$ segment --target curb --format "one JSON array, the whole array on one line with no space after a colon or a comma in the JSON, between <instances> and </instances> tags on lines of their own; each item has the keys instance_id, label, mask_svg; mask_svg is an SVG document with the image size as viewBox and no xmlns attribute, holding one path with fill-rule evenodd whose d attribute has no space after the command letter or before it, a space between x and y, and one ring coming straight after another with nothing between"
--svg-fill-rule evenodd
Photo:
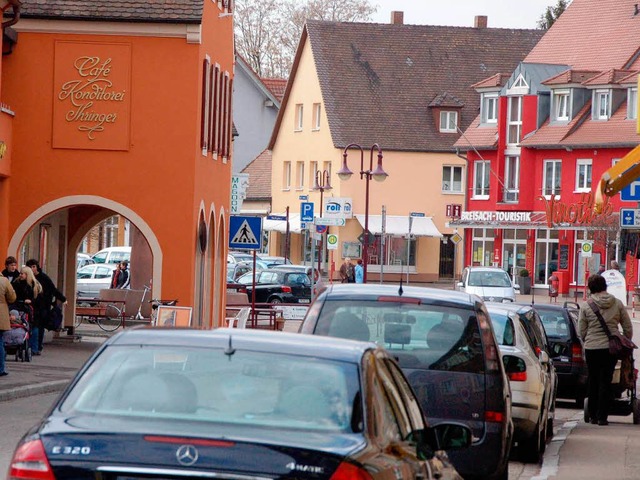
<instances>
[{"instance_id":1,"label":"curb","mask_svg":"<svg viewBox=\"0 0 640 480\"><path fill-rule=\"evenodd\" d=\"M0 401L9 401L35 395L59 392L63 390L69 383L71 379L66 380L59 380L46 382L33 385L28 385L11 389L13 390L0 391Z\"/></svg>"}]
</instances>

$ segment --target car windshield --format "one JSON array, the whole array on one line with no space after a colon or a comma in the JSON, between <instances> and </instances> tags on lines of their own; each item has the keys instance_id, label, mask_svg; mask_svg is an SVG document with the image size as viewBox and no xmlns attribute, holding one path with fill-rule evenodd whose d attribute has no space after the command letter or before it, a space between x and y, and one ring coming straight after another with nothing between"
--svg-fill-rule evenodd
<instances>
[{"instance_id":1,"label":"car windshield","mask_svg":"<svg viewBox=\"0 0 640 480\"><path fill-rule=\"evenodd\" d=\"M487 287L510 287L511 283L507 273L503 271L470 271L469 275L468 286Z\"/></svg>"},{"instance_id":2,"label":"car windshield","mask_svg":"<svg viewBox=\"0 0 640 480\"><path fill-rule=\"evenodd\" d=\"M304 429L318 431L352 432L351 414L355 404L361 396L357 364L294 355L237 349L233 355L227 355L223 349L176 346L139 346L111 346L105 349L84 373L61 405L61 411L68 414L80 414L146 418L245 425L263 427Z\"/></svg>"},{"instance_id":3,"label":"car windshield","mask_svg":"<svg viewBox=\"0 0 640 480\"><path fill-rule=\"evenodd\" d=\"M324 304L316 325L315 334L354 339L364 341L373 341L391 351L402 367L423 368L437 370L466 371L480 373L484 371L484 354L477 321L474 310L460 307L424 304L398 303L390 301L380 302L376 300L334 299L329 298Z\"/></svg>"}]
</instances>

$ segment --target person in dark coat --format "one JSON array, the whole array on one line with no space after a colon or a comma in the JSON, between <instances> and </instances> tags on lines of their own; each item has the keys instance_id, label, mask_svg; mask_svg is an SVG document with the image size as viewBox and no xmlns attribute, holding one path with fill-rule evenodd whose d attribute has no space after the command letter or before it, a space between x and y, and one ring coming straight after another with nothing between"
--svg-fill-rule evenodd
<instances>
[{"instance_id":1,"label":"person in dark coat","mask_svg":"<svg viewBox=\"0 0 640 480\"><path fill-rule=\"evenodd\" d=\"M59 301L65 305L67 304L67 299L57 288L49 276L43 272L37 259L31 259L26 262L26 266L31 268L37 281L42 285L42 295L36 297L34 305L34 315L36 324L42 325L38 333L38 351L42 351L43 345L44 329L54 302Z\"/></svg>"},{"instance_id":2,"label":"person in dark coat","mask_svg":"<svg viewBox=\"0 0 640 480\"><path fill-rule=\"evenodd\" d=\"M20 270L19 279L12 284L16 293L16 308L21 311L28 313L28 318L31 328L31 335L29 341L33 355L40 355L40 351L38 341L39 331L44 329L41 323L36 321L34 313L34 308L38 297L42 295L42 286L36 279L34 274L31 268L25 266Z\"/></svg>"},{"instance_id":3,"label":"person in dark coat","mask_svg":"<svg viewBox=\"0 0 640 480\"><path fill-rule=\"evenodd\" d=\"M2 275L8 279L12 283L18 279L20 272L18 268L18 264L16 258L12 256L8 256L5 261L5 268L2 272Z\"/></svg>"},{"instance_id":4,"label":"person in dark coat","mask_svg":"<svg viewBox=\"0 0 640 480\"><path fill-rule=\"evenodd\" d=\"M8 278L0 276L0 338L5 331L10 330L10 319L8 305L16 301L16 297L15 292ZM8 374L5 370L5 355L4 341L0 340L0 377L8 375Z\"/></svg>"}]
</instances>

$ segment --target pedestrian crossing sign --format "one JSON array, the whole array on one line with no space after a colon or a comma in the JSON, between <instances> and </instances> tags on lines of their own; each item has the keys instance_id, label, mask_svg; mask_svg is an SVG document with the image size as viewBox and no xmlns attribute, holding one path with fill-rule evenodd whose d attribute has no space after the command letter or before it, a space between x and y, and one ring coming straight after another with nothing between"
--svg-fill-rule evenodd
<instances>
[{"instance_id":1,"label":"pedestrian crossing sign","mask_svg":"<svg viewBox=\"0 0 640 480\"><path fill-rule=\"evenodd\" d=\"M257 250L261 248L262 228L262 218L249 216L235 216L230 216L229 231L230 233L229 248L236 249L250 249Z\"/></svg>"}]
</instances>

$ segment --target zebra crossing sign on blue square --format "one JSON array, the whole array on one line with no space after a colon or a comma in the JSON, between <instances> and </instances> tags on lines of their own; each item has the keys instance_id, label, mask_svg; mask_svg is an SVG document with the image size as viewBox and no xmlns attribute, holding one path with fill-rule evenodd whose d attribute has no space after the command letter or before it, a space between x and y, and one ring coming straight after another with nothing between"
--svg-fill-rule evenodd
<instances>
[{"instance_id":1,"label":"zebra crossing sign on blue square","mask_svg":"<svg viewBox=\"0 0 640 480\"><path fill-rule=\"evenodd\" d=\"M234 216L230 216L229 231L229 248L236 249L252 249L257 250L261 248L262 230L262 217L246 216Z\"/></svg>"}]
</instances>

